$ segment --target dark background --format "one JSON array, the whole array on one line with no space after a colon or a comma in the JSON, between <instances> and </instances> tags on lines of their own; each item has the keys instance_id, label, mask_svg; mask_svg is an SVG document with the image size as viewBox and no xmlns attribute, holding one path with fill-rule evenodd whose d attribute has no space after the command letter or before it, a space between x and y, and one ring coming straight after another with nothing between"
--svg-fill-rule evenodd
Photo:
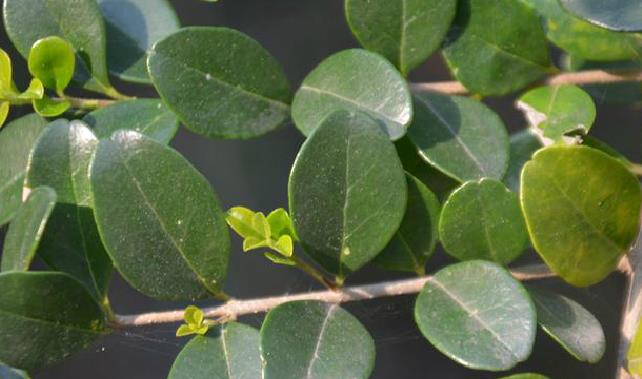
<instances>
[{"instance_id":1,"label":"dark background","mask_svg":"<svg viewBox=\"0 0 642 379\"><path fill-rule=\"evenodd\" d=\"M174 5L184 26L197 25L225 26L237 29L255 38L281 62L294 88L323 59L334 52L358 46L345 23L342 0L222 0L217 3L207 3L194 0L174 0ZM226 207L241 205L264 211L287 206L287 181L290 168L304 137L291 125L262 137L247 141L208 140L181 129L172 144L208 178ZM413 295L347 304L344 306L364 323L376 341L377 357L373 378L453 378L498 378L504 374L478 372L465 369L433 349L416 328L412 315ZM176 355L187 340L174 338L177 324L118 332L99 341L90 348L53 367L35 374L34 378L165 378ZM537 372L559 379L589 378L600 379L613 378L623 282L617 273L606 281L589 289L574 289L554 279L544 283L574 298L595 313L605 328L608 344L607 353L600 363L593 365L578 362L543 333L539 332L533 356L511 372ZM298 292L318 289L318 285L295 269L271 264L258 253L242 253L236 236L226 288L227 292L239 299ZM640 143L642 139L638 113L630 107L599 104L597 123L592 133L613 145L634 161L640 161ZM110 293L113 306L117 313L126 314L181 308L187 304L160 302L147 298L131 289L115 274ZM501 115L510 131L521 129L525 123L520 113L513 108L513 98L489 99L488 104ZM449 80L449 75L438 53L410 76L413 81ZM367 267L348 279L348 285L405 277L401 274L390 273ZM25 78L25 63L10 45L2 28L0 36L1 46L13 56L18 78ZM115 82L123 92L140 96L154 96L154 91ZM448 259L439 251L428 264L428 272L434 271ZM263 316L256 315L240 320L259 327ZM29 110L12 111L12 117ZM199 306L214 305L212 301Z\"/></svg>"}]
</instances>

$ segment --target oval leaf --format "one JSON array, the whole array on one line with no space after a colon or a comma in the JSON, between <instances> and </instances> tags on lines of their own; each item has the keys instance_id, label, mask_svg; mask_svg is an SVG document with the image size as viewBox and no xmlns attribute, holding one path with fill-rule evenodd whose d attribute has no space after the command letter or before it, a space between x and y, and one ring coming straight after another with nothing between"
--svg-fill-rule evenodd
<instances>
[{"instance_id":1,"label":"oval leaf","mask_svg":"<svg viewBox=\"0 0 642 379\"><path fill-rule=\"evenodd\" d=\"M437 228L441 206L435 194L418 179L409 174L406 174L408 192L407 199L406 211L400 227L386 247L372 262L376 265L390 270L394 270L415 272L421 275L425 274L425 263L433 253L437 242L438 232Z\"/></svg>"},{"instance_id":2,"label":"oval leaf","mask_svg":"<svg viewBox=\"0 0 642 379\"><path fill-rule=\"evenodd\" d=\"M67 274L54 272L9 272L0 274L0 361L18 369L33 370L50 365L63 359L73 353L83 349L96 339L105 333L102 314L99 306L81 284Z\"/></svg>"},{"instance_id":3,"label":"oval leaf","mask_svg":"<svg viewBox=\"0 0 642 379\"><path fill-rule=\"evenodd\" d=\"M529 292L537 310L538 322L544 331L557 341L565 349L578 360L593 363L598 362L604 354L606 345L604 332L600 323L595 317L580 304L566 297L541 289L530 287Z\"/></svg>"},{"instance_id":4,"label":"oval leaf","mask_svg":"<svg viewBox=\"0 0 642 379\"><path fill-rule=\"evenodd\" d=\"M381 122L392 141L401 138L406 132L406 128L412 119L412 109L411 98L406 82L395 68L387 61L377 54L358 49L352 49L337 53L327 58L305 78L292 103L292 117L298 129L307 136L318 127L328 115L339 110L362 111Z\"/></svg>"},{"instance_id":5,"label":"oval leaf","mask_svg":"<svg viewBox=\"0 0 642 379\"><path fill-rule=\"evenodd\" d=\"M517 195L511 192L500 182L488 179L483 179L477 182L468 182L452 193L444 205L439 224L439 235L445 250L451 255L461 260L482 259L489 260L505 265L517 258L527 246L528 236Z\"/></svg>"},{"instance_id":6,"label":"oval leaf","mask_svg":"<svg viewBox=\"0 0 642 379\"><path fill-rule=\"evenodd\" d=\"M503 95L520 89L545 75L551 70L546 39L537 16L530 8L519 1L509 0L464 0L459 3L456 19L446 42L443 53L454 76L470 91L484 95Z\"/></svg>"},{"instance_id":7,"label":"oval leaf","mask_svg":"<svg viewBox=\"0 0 642 379\"><path fill-rule=\"evenodd\" d=\"M520 179L522 169L525 163L530 160L533 154L542 147L542 144L537 136L529 129L525 129L510 136L510 157L507 171L503 180L504 184L513 192L519 193Z\"/></svg>"},{"instance_id":8,"label":"oval leaf","mask_svg":"<svg viewBox=\"0 0 642 379\"><path fill-rule=\"evenodd\" d=\"M338 305L312 301L298 301L282 304L267 314L261 329L261 350L263 361L263 379L295 379L306 378L310 379L333 378L368 378L374 367L375 347L373 339L361 323L353 316Z\"/></svg>"},{"instance_id":9,"label":"oval leaf","mask_svg":"<svg viewBox=\"0 0 642 379\"><path fill-rule=\"evenodd\" d=\"M449 96L426 92L415 96L415 117L408 131L408 136L424 159L445 174L462 182L475 179L487 178L502 179L507 167L509 146L507 133L504 124L496 114L480 102L469 98Z\"/></svg>"},{"instance_id":10,"label":"oval leaf","mask_svg":"<svg viewBox=\"0 0 642 379\"><path fill-rule=\"evenodd\" d=\"M380 128L380 124L365 114L342 111L330 115L304 143L297 157L289 179L289 200L292 219L296 232L306 252L329 272L341 278L356 270L373 258L385 247L399 227L405 212L406 202L406 182L402 167L393 145Z\"/></svg>"},{"instance_id":11,"label":"oval leaf","mask_svg":"<svg viewBox=\"0 0 642 379\"><path fill-rule=\"evenodd\" d=\"M615 269L622 255L628 251L638 235L641 196L639 182L619 161L597 150L582 146L555 146L541 150L524 166L521 184L521 203L531 239L535 248L551 269L562 278L573 285L583 287L599 282Z\"/></svg>"},{"instance_id":12,"label":"oval leaf","mask_svg":"<svg viewBox=\"0 0 642 379\"><path fill-rule=\"evenodd\" d=\"M422 333L436 348L449 357L469 368L494 371L507 370L524 360L530 355L536 334L536 322L535 309L522 285L505 270L493 263L482 261L469 261L452 265L441 270L428 281L418 297L415 307L415 319Z\"/></svg>"},{"instance_id":13,"label":"oval leaf","mask_svg":"<svg viewBox=\"0 0 642 379\"><path fill-rule=\"evenodd\" d=\"M389 60L405 75L425 61L441 44L455 15L456 5L456 0L398 0L394 1L386 0L347 0L345 4L345 12L348 23L352 32L362 45L369 50L379 53Z\"/></svg>"},{"instance_id":14,"label":"oval leaf","mask_svg":"<svg viewBox=\"0 0 642 379\"><path fill-rule=\"evenodd\" d=\"M209 292L219 295L226 274L230 245L229 233L217 197L207 181L194 167L175 151L138 133L131 131L121 131L99 143L91 169L91 182L93 190L96 220L103 242L115 265L124 278L135 288L146 295L162 299L194 299L203 297Z\"/></svg>"},{"instance_id":15,"label":"oval leaf","mask_svg":"<svg viewBox=\"0 0 642 379\"><path fill-rule=\"evenodd\" d=\"M116 131L122 129L132 130L138 132L154 139L162 143L167 144L171 141L178 129L178 121L175 115L167 109L161 101L153 99L136 99L117 102L107 107L91 112L84 116L83 121L87 123L93 130L97 137L101 139L108 138Z\"/></svg>"},{"instance_id":16,"label":"oval leaf","mask_svg":"<svg viewBox=\"0 0 642 379\"><path fill-rule=\"evenodd\" d=\"M568 10L578 16L604 28L619 31L642 31L642 0L611 0L607 2L596 0L560 0L561 4Z\"/></svg>"},{"instance_id":17,"label":"oval leaf","mask_svg":"<svg viewBox=\"0 0 642 379\"><path fill-rule=\"evenodd\" d=\"M1 266L0 267L1 271L27 271L34 257L48 219L56 203L56 194L54 190L48 187L43 186L31 191L28 198L19 210L15 218L12 222L9 228L4 242Z\"/></svg>"},{"instance_id":18,"label":"oval leaf","mask_svg":"<svg viewBox=\"0 0 642 379\"><path fill-rule=\"evenodd\" d=\"M259 347L260 343L258 330L246 325L234 322L229 322L209 332L207 335L194 337L183 349L176 359L169 374L168 379L253 379L260 378L262 365Z\"/></svg>"},{"instance_id":19,"label":"oval leaf","mask_svg":"<svg viewBox=\"0 0 642 379\"><path fill-rule=\"evenodd\" d=\"M150 82L146 64L147 52L155 42L178 30L180 26L178 18L171 4L166 0L97 0L98 4L105 22L107 41L107 61L110 72L123 80L146 83Z\"/></svg>"},{"instance_id":20,"label":"oval leaf","mask_svg":"<svg viewBox=\"0 0 642 379\"><path fill-rule=\"evenodd\" d=\"M34 144L44 129L47 124L46 120L35 114L30 114L17 119L9 123L1 129L0 134L0 176L0 225L4 224L12 219L19 208L22 201L22 188L27 168L29 154Z\"/></svg>"},{"instance_id":21,"label":"oval leaf","mask_svg":"<svg viewBox=\"0 0 642 379\"><path fill-rule=\"evenodd\" d=\"M189 130L208 137L233 138L249 138L261 135L282 125L288 116L291 93L287 79L278 63L258 42L239 32L226 28L193 27L182 29L155 44L149 55L148 66L153 83L168 107L176 113Z\"/></svg>"},{"instance_id":22,"label":"oval leaf","mask_svg":"<svg viewBox=\"0 0 642 379\"><path fill-rule=\"evenodd\" d=\"M59 37L53 36L37 40L29 52L28 61L29 72L35 77L41 80L42 84L46 87L60 93L65 89L72 78L75 70L75 53L73 47L70 43Z\"/></svg>"}]
</instances>

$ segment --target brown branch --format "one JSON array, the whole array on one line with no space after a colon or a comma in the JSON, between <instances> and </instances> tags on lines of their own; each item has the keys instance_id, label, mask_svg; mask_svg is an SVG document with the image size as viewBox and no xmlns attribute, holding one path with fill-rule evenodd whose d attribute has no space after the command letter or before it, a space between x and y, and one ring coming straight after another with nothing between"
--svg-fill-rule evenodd
<instances>
[{"instance_id":1,"label":"brown branch","mask_svg":"<svg viewBox=\"0 0 642 379\"><path fill-rule=\"evenodd\" d=\"M583 84L608 84L626 82L642 82L642 71L620 70L611 70L607 71L601 70L587 70L589 71L570 72L560 73L549 77L540 83L551 85L574 84L580 85ZM411 83L410 86L413 91L432 91L455 95L460 94L467 94L468 90L458 81L443 81L441 82L417 83Z\"/></svg>"},{"instance_id":2,"label":"brown branch","mask_svg":"<svg viewBox=\"0 0 642 379\"><path fill-rule=\"evenodd\" d=\"M429 275L423 277L349 287L336 291L329 290L247 300L239 300L233 299L221 305L203 309L207 318L216 319L235 319L243 315L267 312L279 305L287 302L301 300L314 300L333 303L339 303L418 293L431 278ZM115 327L134 327L157 324L177 322L182 321L184 310L178 310L132 315L115 315ZM512 275L519 280L533 280L547 278L556 276L543 264L522 267L511 271Z\"/></svg>"}]
</instances>

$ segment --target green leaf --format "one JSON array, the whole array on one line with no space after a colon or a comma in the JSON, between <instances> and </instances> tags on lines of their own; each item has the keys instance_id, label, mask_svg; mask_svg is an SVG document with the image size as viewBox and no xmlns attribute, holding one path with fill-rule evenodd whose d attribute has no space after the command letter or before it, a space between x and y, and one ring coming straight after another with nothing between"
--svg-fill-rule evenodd
<instances>
[{"instance_id":1,"label":"green leaf","mask_svg":"<svg viewBox=\"0 0 642 379\"><path fill-rule=\"evenodd\" d=\"M211 331L206 336L197 336L187 343L176 359L169 374L168 379L251 379L260 378L262 365L259 348L259 331L249 326L234 322L229 322Z\"/></svg>"},{"instance_id":2,"label":"green leaf","mask_svg":"<svg viewBox=\"0 0 642 379\"><path fill-rule=\"evenodd\" d=\"M642 0L613 0L606 2L595 0L560 0L561 4L568 10L578 16L604 28L619 31L642 31L642 14L640 11L642 8Z\"/></svg>"},{"instance_id":3,"label":"green leaf","mask_svg":"<svg viewBox=\"0 0 642 379\"><path fill-rule=\"evenodd\" d=\"M291 172L289 182L289 201L292 220L301 243L308 255L329 272L341 278L358 269L377 255L385 247L399 227L405 212L406 202L406 182L403 170L393 144L381 130L379 123L365 114L342 111L330 115L303 144Z\"/></svg>"},{"instance_id":4,"label":"green leaf","mask_svg":"<svg viewBox=\"0 0 642 379\"><path fill-rule=\"evenodd\" d=\"M0 361L13 367L26 370L35 370L53 364L86 347L96 339L104 334L103 316L99 306L82 285L67 274L54 272L7 272L0 274L0 347Z\"/></svg>"},{"instance_id":5,"label":"green leaf","mask_svg":"<svg viewBox=\"0 0 642 379\"><path fill-rule=\"evenodd\" d=\"M426 92L415 96L415 117L407 135L418 150L421 157L445 174L462 182L474 179L487 178L502 179L507 167L509 150L508 137L504 124L496 114L479 101L463 97L448 96Z\"/></svg>"},{"instance_id":6,"label":"green leaf","mask_svg":"<svg viewBox=\"0 0 642 379\"><path fill-rule=\"evenodd\" d=\"M7 118L10 108L10 103L6 101L0 101L0 127L1 129L3 125Z\"/></svg>"},{"instance_id":7,"label":"green leaf","mask_svg":"<svg viewBox=\"0 0 642 379\"><path fill-rule=\"evenodd\" d=\"M37 78L33 78L30 82L28 88L23 92L18 94L14 97L17 99L38 100L41 99L45 96L44 91L44 87L41 81Z\"/></svg>"},{"instance_id":8,"label":"green leaf","mask_svg":"<svg viewBox=\"0 0 642 379\"><path fill-rule=\"evenodd\" d=\"M116 131L122 129L132 130L148 136L162 143L167 144L171 141L178 129L179 125L176 116L171 112L167 108L161 101L154 99L132 99L134 100L120 101L104 108L99 109L89 113L83 117L83 121L90 125L97 137L101 139L108 138Z\"/></svg>"},{"instance_id":9,"label":"green leaf","mask_svg":"<svg viewBox=\"0 0 642 379\"><path fill-rule=\"evenodd\" d=\"M400 139L405 133L412 118L412 110L411 97L406 82L396 69L387 61L377 54L358 49L351 49L334 54L320 63L304 80L296 94L292 104L292 117L298 129L307 136L311 134L329 115L338 110L363 111L378 121L392 140Z\"/></svg>"},{"instance_id":10,"label":"green leaf","mask_svg":"<svg viewBox=\"0 0 642 379\"><path fill-rule=\"evenodd\" d=\"M85 88L94 91L109 93L114 91L109 82L106 60L105 36L104 23L98 7L94 0L5 0L3 11L5 28L9 37L19 52L26 58L35 42L45 37L58 36L68 41L74 48L78 56L75 80Z\"/></svg>"},{"instance_id":11,"label":"green leaf","mask_svg":"<svg viewBox=\"0 0 642 379\"><path fill-rule=\"evenodd\" d=\"M246 251L263 248L268 248L273 250L288 258L292 256L293 252L293 236L295 236L289 215L284 209L278 209L270 213L267 218L262 212L255 212L246 208L240 207L234 207L227 211L226 220L229 226L243 238L243 250ZM274 255L270 254L265 256L276 263L285 263L290 264L292 261L288 259L276 258L276 260Z\"/></svg>"},{"instance_id":12,"label":"green leaf","mask_svg":"<svg viewBox=\"0 0 642 379\"><path fill-rule=\"evenodd\" d=\"M424 274L426 261L433 253L437 242L438 232L437 228L441 206L436 196L418 179L409 174L406 174L408 192L407 199L406 212L400 227L386 247L372 262L376 265L390 270L409 271Z\"/></svg>"},{"instance_id":13,"label":"green leaf","mask_svg":"<svg viewBox=\"0 0 642 379\"><path fill-rule=\"evenodd\" d=\"M170 2L166 0L98 0L98 4L105 22L107 41L107 61L110 72L122 80L145 83L150 83L146 65L147 52L153 45L157 41L176 31L180 28L180 22Z\"/></svg>"},{"instance_id":14,"label":"green leaf","mask_svg":"<svg viewBox=\"0 0 642 379\"><path fill-rule=\"evenodd\" d=\"M554 146L538 151L523 168L521 186L521 202L532 243L537 251L552 270L562 278L573 285L583 287L599 282L615 269L622 255L628 251L638 235L641 196L639 182L619 161L597 150L582 146Z\"/></svg>"},{"instance_id":15,"label":"green leaf","mask_svg":"<svg viewBox=\"0 0 642 379\"><path fill-rule=\"evenodd\" d=\"M277 61L256 41L237 31L225 28L201 27L191 27L182 29L155 44L148 56L149 72L155 87L169 108L174 111L189 130L208 137L229 138L249 138L258 136L277 128L287 120L291 93L288 81Z\"/></svg>"},{"instance_id":16,"label":"green leaf","mask_svg":"<svg viewBox=\"0 0 642 379\"><path fill-rule=\"evenodd\" d=\"M517 195L511 192L499 181L488 179L468 182L452 193L444 205L439 223L439 233L441 242L448 253L460 260L482 259L494 261L499 264L506 265L521 255L528 243L528 235Z\"/></svg>"},{"instance_id":17,"label":"green leaf","mask_svg":"<svg viewBox=\"0 0 642 379\"><path fill-rule=\"evenodd\" d=\"M96 220L103 242L116 267L125 279L135 288L146 295L161 299L182 300L201 298L209 292L219 296L225 278L230 247L229 235L217 197L207 180L184 158L175 151L134 131L118 131L109 139L100 140L90 171Z\"/></svg>"},{"instance_id":18,"label":"green leaf","mask_svg":"<svg viewBox=\"0 0 642 379\"><path fill-rule=\"evenodd\" d=\"M41 116L46 117L55 117L61 115L69 109L71 105L68 100L57 100L49 98L45 95L42 99L34 100L33 103L34 110Z\"/></svg>"},{"instance_id":19,"label":"green leaf","mask_svg":"<svg viewBox=\"0 0 642 379\"><path fill-rule=\"evenodd\" d=\"M545 18L543 23L547 38L562 49L579 57L604 61L624 60L628 59L639 58L642 51L642 39L640 35L614 32L603 29L574 16L563 9L558 0L520 0L530 6Z\"/></svg>"},{"instance_id":20,"label":"green leaf","mask_svg":"<svg viewBox=\"0 0 642 379\"><path fill-rule=\"evenodd\" d=\"M515 133L510 136L510 157L507 171L503 180L504 184L513 192L519 193L520 179L522 169L525 163L530 160L533 154L542 147L542 144L537 136L529 129L525 129Z\"/></svg>"},{"instance_id":21,"label":"green leaf","mask_svg":"<svg viewBox=\"0 0 642 379\"><path fill-rule=\"evenodd\" d=\"M4 365L0 363L0 378L5 379L30 379L30 377L27 372L19 370L13 369L11 367Z\"/></svg>"},{"instance_id":22,"label":"green leaf","mask_svg":"<svg viewBox=\"0 0 642 379\"><path fill-rule=\"evenodd\" d=\"M57 203L48 220L38 251L39 256L53 269L65 272L76 278L85 285L96 299L100 300L105 296L112 269L112 265L98 234L92 208L92 195L88 175L88 168L91 157L98 143L97 139L82 121L68 121L60 119L53 122L42 134L33 149L25 181L25 187L33 189L44 185L54 189L57 196Z\"/></svg>"},{"instance_id":23,"label":"green leaf","mask_svg":"<svg viewBox=\"0 0 642 379\"><path fill-rule=\"evenodd\" d=\"M345 5L345 12L348 23L353 34L366 49L379 53L392 62L401 72L405 76L411 70L417 67L427 59L441 44L455 15L456 5L456 0L403 0L399 1L381 0L346 0Z\"/></svg>"},{"instance_id":24,"label":"green leaf","mask_svg":"<svg viewBox=\"0 0 642 379\"><path fill-rule=\"evenodd\" d=\"M4 50L0 49L0 89L2 92L6 91L11 90L13 85L12 72L12 65L10 57Z\"/></svg>"},{"instance_id":25,"label":"green leaf","mask_svg":"<svg viewBox=\"0 0 642 379\"><path fill-rule=\"evenodd\" d=\"M261 329L261 352L263 360L263 379L293 379L306 378L310 379L333 378L368 378L374 367L375 355L375 347L373 339L361 323L353 316L338 305L313 301L298 301L282 304L268 313Z\"/></svg>"},{"instance_id":26,"label":"green leaf","mask_svg":"<svg viewBox=\"0 0 642 379\"><path fill-rule=\"evenodd\" d=\"M580 304L566 297L539 288L529 287L529 292L537 310L538 322L544 331L557 341L565 349L578 360L596 364L604 354L606 345L604 332L600 323L595 317Z\"/></svg>"},{"instance_id":27,"label":"green leaf","mask_svg":"<svg viewBox=\"0 0 642 379\"><path fill-rule=\"evenodd\" d=\"M523 373L521 374L517 374L505 377L499 378L502 379L550 379L547 377L539 374L531 373Z\"/></svg>"},{"instance_id":28,"label":"green leaf","mask_svg":"<svg viewBox=\"0 0 642 379\"><path fill-rule=\"evenodd\" d=\"M290 217L285 209L279 208L269 213L266 219L270 227L272 237L277 239L283 236L289 236L293 239L296 239L296 234L293 226Z\"/></svg>"},{"instance_id":29,"label":"green leaf","mask_svg":"<svg viewBox=\"0 0 642 379\"><path fill-rule=\"evenodd\" d=\"M634 337L629 346L629 349L627 353L627 371L633 375L642 376L642 324L640 324Z\"/></svg>"},{"instance_id":30,"label":"green leaf","mask_svg":"<svg viewBox=\"0 0 642 379\"><path fill-rule=\"evenodd\" d=\"M23 183L26 172L29 154L35 142L47 124L46 120L35 114L28 114L9 123L1 129L0 134L0 176L0 225L4 224L12 219L19 208L22 201L22 191Z\"/></svg>"},{"instance_id":31,"label":"green leaf","mask_svg":"<svg viewBox=\"0 0 642 379\"><path fill-rule=\"evenodd\" d=\"M422 333L435 347L450 358L469 368L481 370L498 371L510 369L530 356L536 333L536 320L535 309L524 287L505 270L494 263L483 261L468 261L448 266L441 270L428 281L418 297L415 306L415 319Z\"/></svg>"},{"instance_id":32,"label":"green leaf","mask_svg":"<svg viewBox=\"0 0 642 379\"><path fill-rule=\"evenodd\" d=\"M456 19L442 51L453 74L469 91L483 95L503 95L523 88L532 82L539 79L551 71L547 42L537 15L527 6L516 0L464 0L459 3Z\"/></svg>"},{"instance_id":33,"label":"green leaf","mask_svg":"<svg viewBox=\"0 0 642 379\"><path fill-rule=\"evenodd\" d=\"M69 83L73 76L75 69L75 54L73 46L65 40L56 36L51 36L36 41L29 52L28 59L28 64L29 72L35 77L41 80L44 86L57 92L62 93Z\"/></svg>"},{"instance_id":34,"label":"green leaf","mask_svg":"<svg viewBox=\"0 0 642 379\"><path fill-rule=\"evenodd\" d=\"M176 333L176 337L181 337L189 335L205 335L209 329L209 325L204 320L204 312L199 308L195 306L191 305L186 308L184 312L184 316L185 324L180 325Z\"/></svg>"},{"instance_id":35,"label":"green leaf","mask_svg":"<svg viewBox=\"0 0 642 379\"><path fill-rule=\"evenodd\" d=\"M534 89L521 96L517 103L517 107L523 111L534 132L542 135L544 140L549 142L568 141L575 141L575 137L568 137L569 133L587 135L596 117L596 108L590 96L576 85L563 85L561 86L547 86Z\"/></svg>"},{"instance_id":36,"label":"green leaf","mask_svg":"<svg viewBox=\"0 0 642 379\"><path fill-rule=\"evenodd\" d=\"M1 271L27 271L35 255L48 219L56 203L56 194L54 190L48 187L43 186L35 189L30 193L28 198L18 211L8 230L4 243L1 266Z\"/></svg>"}]
</instances>

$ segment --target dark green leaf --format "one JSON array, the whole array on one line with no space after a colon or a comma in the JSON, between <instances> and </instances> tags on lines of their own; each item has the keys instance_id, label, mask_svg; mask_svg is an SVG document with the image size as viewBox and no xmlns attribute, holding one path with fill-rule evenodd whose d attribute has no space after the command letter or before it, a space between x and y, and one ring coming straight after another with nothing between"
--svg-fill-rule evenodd
<instances>
[{"instance_id":1,"label":"dark green leaf","mask_svg":"<svg viewBox=\"0 0 642 379\"><path fill-rule=\"evenodd\" d=\"M598 362L604 354L606 345L604 332L600 323L595 317L580 304L566 297L541 289L530 287L529 292L537 310L538 322L544 331L560 343L562 347L579 360L594 363Z\"/></svg>"},{"instance_id":2,"label":"dark green leaf","mask_svg":"<svg viewBox=\"0 0 642 379\"><path fill-rule=\"evenodd\" d=\"M183 28L155 44L149 55L148 66L153 83L168 107L175 112L189 130L208 137L232 138L249 138L258 136L274 129L283 124L288 116L291 93L287 79L277 61L256 41L237 31L225 28L199 27Z\"/></svg>"},{"instance_id":3,"label":"dark green leaf","mask_svg":"<svg viewBox=\"0 0 642 379\"><path fill-rule=\"evenodd\" d=\"M439 223L439 233L440 239L446 251L451 255L461 260L482 259L489 260L505 265L517 258L527 246L528 236L517 195L511 192L501 183L495 180L486 179L479 181L471 181L466 183L450 195L444 205Z\"/></svg>"},{"instance_id":4,"label":"dark green leaf","mask_svg":"<svg viewBox=\"0 0 642 379\"><path fill-rule=\"evenodd\" d=\"M27 167L29 154L35 142L44 129L47 124L46 120L35 114L31 114L22 117L11 122L1 129L0 134L0 176L0 225L4 224L12 219L19 208L22 200L22 188Z\"/></svg>"},{"instance_id":5,"label":"dark green leaf","mask_svg":"<svg viewBox=\"0 0 642 379\"><path fill-rule=\"evenodd\" d=\"M447 175L462 182L474 179L487 178L502 179L507 167L509 150L508 137L504 124L496 114L479 101L463 97L448 96L427 92L415 96L415 117L408 131L409 137L425 160Z\"/></svg>"},{"instance_id":6,"label":"dark green leaf","mask_svg":"<svg viewBox=\"0 0 642 379\"><path fill-rule=\"evenodd\" d=\"M79 58L76 73L75 79L86 88L91 90L108 93L114 91L109 82L106 62L105 33L103 20L95 0L5 0L3 12L5 27L8 35L19 52L26 58L31 48L36 41L49 36L58 36L68 41L74 48ZM88 72L93 76L93 80L89 79Z\"/></svg>"},{"instance_id":7,"label":"dark green leaf","mask_svg":"<svg viewBox=\"0 0 642 379\"><path fill-rule=\"evenodd\" d=\"M45 87L60 93L65 89L72 78L75 70L75 53L73 47L70 43L59 37L55 36L51 36L39 40L35 42L29 53L28 60L28 64L29 72L35 77L41 80Z\"/></svg>"},{"instance_id":8,"label":"dark green leaf","mask_svg":"<svg viewBox=\"0 0 642 379\"><path fill-rule=\"evenodd\" d=\"M537 16L529 7L515 0L464 0L459 2L457 16L446 43L443 52L449 66L456 78L466 86L470 91L484 95L503 95L520 89L547 74L551 70L546 39Z\"/></svg>"},{"instance_id":9,"label":"dark green leaf","mask_svg":"<svg viewBox=\"0 0 642 379\"><path fill-rule=\"evenodd\" d=\"M596 108L590 96L576 85L563 85L561 86L547 86L534 89L521 96L517 103L517 107L523 111L534 132L542 135L544 140L550 143L565 140L575 140L574 136L569 138L567 134L574 133L587 134L596 118Z\"/></svg>"},{"instance_id":10,"label":"dark green leaf","mask_svg":"<svg viewBox=\"0 0 642 379\"><path fill-rule=\"evenodd\" d=\"M171 4L166 0L97 0L98 4L105 21L107 40L107 61L110 72L123 80L146 83L150 82L146 65L147 52L155 42L178 30L180 26L178 18Z\"/></svg>"},{"instance_id":11,"label":"dark green leaf","mask_svg":"<svg viewBox=\"0 0 642 379\"><path fill-rule=\"evenodd\" d=\"M377 54L358 49L352 49L337 53L327 58L305 78L293 101L292 108L292 117L297 127L303 134L308 135L318 127L328 115L339 110L363 111L380 122L391 139L396 140L403 136L412 118L412 109L411 98L406 82L395 68L387 61Z\"/></svg>"},{"instance_id":12,"label":"dark green leaf","mask_svg":"<svg viewBox=\"0 0 642 379\"><path fill-rule=\"evenodd\" d=\"M373 370L375 358L375 346L372 338L362 324L353 316L338 305L313 301L299 301L282 304L268 313L261 329L261 350L263 361L263 379L301 379L342 378L367 379Z\"/></svg>"},{"instance_id":13,"label":"dark green leaf","mask_svg":"<svg viewBox=\"0 0 642 379\"><path fill-rule=\"evenodd\" d=\"M99 143L90 173L94 198L95 214L101 237L117 269L132 286L148 296L164 299L194 299L203 297L209 292L219 295L226 274L230 245L229 234L217 197L206 179L187 161L175 151L134 131L120 131Z\"/></svg>"},{"instance_id":14,"label":"dark green leaf","mask_svg":"<svg viewBox=\"0 0 642 379\"><path fill-rule=\"evenodd\" d=\"M642 0L612 0L608 1L594 0L560 0L561 4L568 10L578 16L604 28L619 31L642 31Z\"/></svg>"},{"instance_id":15,"label":"dark green leaf","mask_svg":"<svg viewBox=\"0 0 642 379\"><path fill-rule=\"evenodd\" d=\"M438 232L437 228L441 206L436 196L418 179L409 174L406 175L408 192L406 211L400 227L384 250L374 259L373 263L386 269L415 272L422 275L425 271L425 264L434 251L437 242Z\"/></svg>"},{"instance_id":16,"label":"dark green leaf","mask_svg":"<svg viewBox=\"0 0 642 379\"><path fill-rule=\"evenodd\" d=\"M102 314L98 305L83 286L67 274L54 272L8 272L0 274L0 360L13 367L28 370L33 370L53 364L86 347L93 341L105 333Z\"/></svg>"},{"instance_id":17,"label":"dark green leaf","mask_svg":"<svg viewBox=\"0 0 642 379\"><path fill-rule=\"evenodd\" d=\"M554 146L538 151L524 167L521 184L521 203L531 239L535 248L552 270L569 283L583 287L599 282L615 269L622 255L628 251L638 235L641 196L639 182L619 161L597 150L582 146Z\"/></svg>"},{"instance_id":18,"label":"dark green leaf","mask_svg":"<svg viewBox=\"0 0 642 379\"><path fill-rule=\"evenodd\" d=\"M346 17L353 34L365 48L378 53L384 56L399 68L404 75L424 62L441 44L455 15L457 0L346 0L345 5Z\"/></svg>"},{"instance_id":19,"label":"dark green leaf","mask_svg":"<svg viewBox=\"0 0 642 379\"><path fill-rule=\"evenodd\" d=\"M207 335L194 337L183 349L176 359L169 374L168 379L253 379L260 378L262 365L259 348L260 343L258 331L250 326L234 322L229 322L211 331Z\"/></svg>"},{"instance_id":20,"label":"dark green leaf","mask_svg":"<svg viewBox=\"0 0 642 379\"><path fill-rule=\"evenodd\" d=\"M178 129L178 121L175 115L167 109L161 101L153 99L135 99L115 103L107 107L92 112L84 116L83 121L90 125L98 138L108 138L116 131L122 129L133 130L146 135L164 144L168 144L174 136Z\"/></svg>"},{"instance_id":21,"label":"dark green leaf","mask_svg":"<svg viewBox=\"0 0 642 379\"><path fill-rule=\"evenodd\" d=\"M424 335L436 348L449 357L467 367L475 369L495 371L507 370L524 360L530 355L536 334L536 320L535 309L525 289L505 270L494 263L483 261L468 261L449 266L435 274L427 283L417 299L415 310L415 317L420 329Z\"/></svg>"},{"instance_id":22,"label":"dark green leaf","mask_svg":"<svg viewBox=\"0 0 642 379\"><path fill-rule=\"evenodd\" d=\"M35 189L30 193L28 198L18 211L8 230L4 243L1 266L1 271L27 271L34 257L48 219L56 203L56 194L54 190L48 187L43 186Z\"/></svg>"},{"instance_id":23,"label":"dark green leaf","mask_svg":"<svg viewBox=\"0 0 642 379\"><path fill-rule=\"evenodd\" d=\"M299 238L307 253L327 270L341 278L356 270L373 258L385 247L397 230L403 218L406 205L406 182L403 170L393 144L381 130L379 123L365 114L341 111L330 115L306 141L301 148L292 170L289 183L289 198L292 220Z\"/></svg>"},{"instance_id":24,"label":"dark green leaf","mask_svg":"<svg viewBox=\"0 0 642 379\"><path fill-rule=\"evenodd\" d=\"M542 144L538 137L529 129L525 129L510 136L510 158L507 170L503 180L504 184L512 191L518 193L519 191L521 171L524 165L538 149L542 148Z\"/></svg>"}]
</instances>

